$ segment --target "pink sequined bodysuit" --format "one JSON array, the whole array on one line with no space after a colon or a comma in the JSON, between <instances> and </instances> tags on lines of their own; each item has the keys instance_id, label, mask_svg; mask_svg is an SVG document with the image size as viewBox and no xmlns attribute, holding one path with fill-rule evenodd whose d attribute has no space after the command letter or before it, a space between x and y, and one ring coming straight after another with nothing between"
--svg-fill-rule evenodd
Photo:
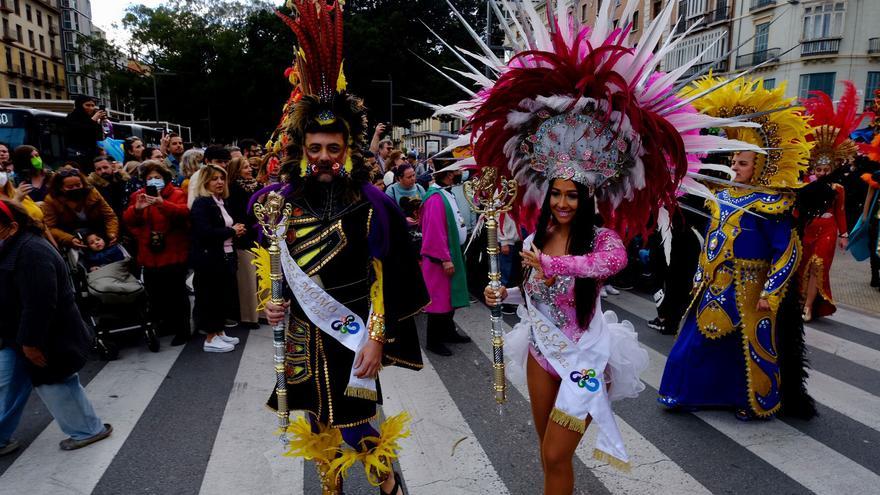
<instances>
[{"instance_id":1,"label":"pink sequined bodysuit","mask_svg":"<svg viewBox=\"0 0 880 495\"><path fill-rule=\"evenodd\" d=\"M614 231L607 229L597 229L593 252L584 255L574 256L550 256L542 253L540 261L545 278L556 278L548 287L535 270L526 283L526 290L531 296L536 308L554 322L572 341L577 342L588 329L580 328L577 321L574 290L575 278L592 278L598 281L597 289L601 287L605 280L622 270L627 265L627 255L625 247L620 238ZM558 375L546 359L532 343L529 347L530 353L541 366L552 376L558 379ZM511 290L509 294L509 303L522 302L521 295L518 290ZM523 249L529 249L531 242L529 237Z\"/></svg>"}]
</instances>

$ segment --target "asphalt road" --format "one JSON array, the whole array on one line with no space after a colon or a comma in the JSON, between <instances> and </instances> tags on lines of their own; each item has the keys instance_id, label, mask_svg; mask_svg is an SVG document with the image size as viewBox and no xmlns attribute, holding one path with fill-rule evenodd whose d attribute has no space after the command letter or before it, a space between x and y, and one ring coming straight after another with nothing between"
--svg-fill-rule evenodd
<instances>
[{"instance_id":1,"label":"asphalt road","mask_svg":"<svg viewBox=\"0 0 880 495\"><path fill-rule=\"evenodd\" d=\"M64 437L34 393L16 437L24 446L20 451L0 458L0 494L320 494L317 475L310 463L285 456L274 435L275 417L263 404L273 384L270 331L265 327L256 331L231 330L243 340L234 353L216 355L202 352L200 339L175 349L165 344L157 354L135 343L124 349L120 359L110 363L90 362L80 376L100 417L115 426L112 438L79 451L63 453L56 444ZM653 304L643 295L625 293L605 299L604 308L633 323L652 361L642 378L648 388L637 398L616 402L614 407L633 467L626 474L591 458L596 428L590 428L575 456L576 493L605 494L771 493L775 495L809 493L855 495L879 492L880 481L880 318L842 309L833 317L810 324L805 333L813 369L808 387L819 405L820 416L810 422L789 419L741 423L729 412L668 413L655 404L656 392L673 337L659 335L644 324L654 316ZM454 346L455 356L445 358L426 353L425 369L418 373L389 367L382 372L383 414L412 413L411 436L404 440L398 465L410 494L540 494L541 474L526 388L510 383L507 404L500 408L492 400L487 311L481 304L459 311L455 319L461 330L474 338L474 343ZM361 469L355 467L345 486L348 495L377 493L367 482ZM511 325L516 317L504 318Z\"/></svg>"}]
</instances>

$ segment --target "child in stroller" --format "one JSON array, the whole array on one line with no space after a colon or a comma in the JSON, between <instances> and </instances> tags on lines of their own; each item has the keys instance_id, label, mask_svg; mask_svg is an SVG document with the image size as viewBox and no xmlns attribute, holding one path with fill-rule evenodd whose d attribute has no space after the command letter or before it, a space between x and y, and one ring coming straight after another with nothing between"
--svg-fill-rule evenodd
<instances>
[{"instance_id":1,"label":"child in stroller","mask_svg":"<svg viewBox=\"0 0 880 495\"><path fill-rule=\"evenodd\" d=\"M108 246L99 233L82 231L76 234L87 247L81 252L75 249L69 250L68 257L82 315L95 331L97 351L102 359L111 360L118 356L118 349L110 339L111 334L136 330L143 332L148 348L153 352L159 351L159 342L158 335L149 318L149 304L143 284L129 272L131 257L121 245Z\"/></svg>"}]
</instances>

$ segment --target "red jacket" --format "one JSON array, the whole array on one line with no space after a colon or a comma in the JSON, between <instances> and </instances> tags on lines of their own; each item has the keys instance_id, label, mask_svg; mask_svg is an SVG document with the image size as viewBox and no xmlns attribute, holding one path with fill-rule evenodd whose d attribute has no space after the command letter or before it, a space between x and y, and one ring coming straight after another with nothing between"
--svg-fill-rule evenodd
<instances>
[{"instance_id":1,"label":"red jacket","mask_svg":"<svg viewBox=\"0 0 880 495\"><path fill-rule=\"evenodd\" d=\"M128 208L124 211L123 220L138 242L138 264L148 268L153 268L186 263L188 259L189 249L189 212L186 193L172 184L167 184L160 193L163 200L161 204L147 207L137 212L136 205L138 196L145 193L145 189L140 189L131 195ZM150 247L151 232L160 232L164 234L165 248L159 252L154 252Z\"/></svg>"}]
</instances>

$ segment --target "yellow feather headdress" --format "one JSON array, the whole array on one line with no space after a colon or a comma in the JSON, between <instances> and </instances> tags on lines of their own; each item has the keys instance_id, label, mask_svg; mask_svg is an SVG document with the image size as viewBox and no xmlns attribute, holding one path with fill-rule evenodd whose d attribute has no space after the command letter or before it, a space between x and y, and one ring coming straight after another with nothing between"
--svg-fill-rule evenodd
<instances>
[{"instance_id":1,"label":"yellow feather headdress","mask_svg":"<svg viewBox=\"0 0 880 495\"><path fill-rule=\"evenodd\" d=\"M761 79L740 78L695 100L692 104L699 112L721 118L725 118L769 112L749 119L760 124L760 128L724 127L727 138L741 140L767 149L767 155L757 155L752 185L769 188L792 189L802 187L801 174L807 170L812 144L806 141L811 129L808 116L804 115L802 107L794 106L795 98L785 98L785 85L772 89L765 89ZM682 90L679 95L684 98L703 92L719 84L723 80L710 75L693 82Z\"/></svg>"}]
</instances>

